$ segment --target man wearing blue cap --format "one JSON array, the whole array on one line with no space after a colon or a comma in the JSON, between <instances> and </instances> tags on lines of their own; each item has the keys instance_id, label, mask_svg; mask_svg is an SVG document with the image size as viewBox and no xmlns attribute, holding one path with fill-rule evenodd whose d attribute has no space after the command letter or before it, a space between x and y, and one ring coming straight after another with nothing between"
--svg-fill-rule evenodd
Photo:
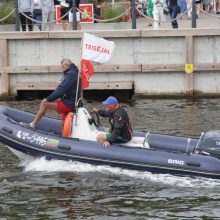
<instances>
[{"instance_id":1,"label":"man wearing blue cap","mask_svg":"<svg viewBox=\"0 0 220 220\"><path fill-rule=\"evenodd\" d=\"M93 111L99 114L100 116L109 118L109 122L111 126L110 130L105 134L98 134L97 137L97 141L102 143L102 145L106 147L110 146L110 144L115 143L125 143L131 140L133 131L132 130L130 120L127 113L124 108L119 105L118 101L115 97L111 96L110 96L103 102L102 102L105 106L107 110L99 110L95 108L91 111Z\"/></svg>"}]
</instances>

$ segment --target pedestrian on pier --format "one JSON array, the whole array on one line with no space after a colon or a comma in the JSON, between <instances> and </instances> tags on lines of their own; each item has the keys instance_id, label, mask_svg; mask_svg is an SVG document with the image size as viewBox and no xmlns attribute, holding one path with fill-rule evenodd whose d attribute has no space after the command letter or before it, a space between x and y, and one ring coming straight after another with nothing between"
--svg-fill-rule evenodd
<instances>
[{"instance_id":1,"label":"pedestrian on pier","mask_svg":"<svg viewBox=\"0 0 220 220\"><path fill-rule=\"evenodd\" d=\"M22 31L26 31L26 25L28 25L28 29L29 31L33 31L33 22L32 22L34 7L34 0L18 0L18 8L20 21L22 29Z\"/></svg>"},{"instance_id":2,"label":"pedestrian on pier","mask_svg":"<svg viewBox=\"0 0 220 220\"><path fill-rule=\"evenodd\" d=\"M70 11L72 8L72 0L62 0L60 3L61 10L62 24L63 30L65 31L69 29L70 29L69 22L69 15Z\"/></svg>"},{"instance_id":3,"label":"pedestrian on pier","mask_svg":"<svg viewBox=\"0 0 220 220\"><path fill-rule=\"evenodd\" d=\"M178 23L176 19L177 17L178 11L180 7L180 0L168 0L167 3L167 5L169 9L170 17L172 21L171 24L172 22L172 27L174 28L178 28Z\"/></svg>"},{"instance_id":4,"label":"pedestrian on pier","mask_svg":"<svg viewBox=\"0 0 220 220\"><path fill-rule=\"evenodd\" d=\"M164 21L166 20L166 16L163 11L164 11L165 5L166 4L165 0L153 0L153 11L154 25L154 29L158 29L159 28L159 24Z\"/></svg>"},{"instance_id":5,"label":"pedestrian on pier","mask_svg":"<svg viewBox=\"0 0 220 220\"><path fill-rule=\"evenodd\" d=\"M152 26L153 14L153 9L154 5L153 4L153 0L147 0L147 8L146 13L149 18L149 21L148 26Z\"/></svg>"},{"instance_id":6,"label":"pedestrian on pier","mask_svg":"<svg viewBox=\"0 0 220 220\"><path fill-rule=\"evenodd\" d=\"M37 23L39 30L42 31L42 23L41 25L42 19L42 4L41 0L34 0L34 7L33 16L34 20L38 21L40 23Z\"/></svg>"},{"instance_id":7,"label":"pedestrian on pier","mask_svg":"<svg viewBox=\"0 0 220 220\"><path fill-rule=\"evenodd\" d=\"M54 12L54 0L41 0L42 4L42 21L43 19L42 31L46 31L47 23L48 21L49 31L53 31L54 29L54 19L55 21Z\"/></svg>"}]
</instances>

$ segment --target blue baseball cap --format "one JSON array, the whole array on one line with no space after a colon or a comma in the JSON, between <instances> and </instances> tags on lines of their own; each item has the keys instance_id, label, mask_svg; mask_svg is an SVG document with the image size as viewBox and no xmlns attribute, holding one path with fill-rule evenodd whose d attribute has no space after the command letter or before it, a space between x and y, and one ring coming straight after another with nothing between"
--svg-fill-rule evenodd
<instances>
[{"instance_id":1,"label":"blue baseball cap","mask_svg":"<svg viewBox=\"0 0 220 220\"><path fill-rule=\"evenodd\" d=\"M118 104L118 101L115 97L111 96L109 97L103 102L102 103L103 105L107 105L111 104L115 105Z\"/></svg>"}]
</instances>

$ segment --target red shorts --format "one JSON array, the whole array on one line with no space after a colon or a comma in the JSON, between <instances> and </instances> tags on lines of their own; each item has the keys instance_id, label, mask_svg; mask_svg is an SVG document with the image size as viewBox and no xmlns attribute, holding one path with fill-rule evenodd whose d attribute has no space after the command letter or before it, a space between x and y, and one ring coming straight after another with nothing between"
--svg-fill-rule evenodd
<instances>
[{"instance_id":1,"label":"red shorts","mask_svg":"<svg viewBox=\"0 0 220 220\"><path fill-rule=\"evenodd\" d=\"M59 100L56 101L57 107L57 111L60 115L61 114L63 122L65 120L66 116L69 112L73 112L73 110L65 104L64 105L63 101Z\"/></svg>"}]
</instances>

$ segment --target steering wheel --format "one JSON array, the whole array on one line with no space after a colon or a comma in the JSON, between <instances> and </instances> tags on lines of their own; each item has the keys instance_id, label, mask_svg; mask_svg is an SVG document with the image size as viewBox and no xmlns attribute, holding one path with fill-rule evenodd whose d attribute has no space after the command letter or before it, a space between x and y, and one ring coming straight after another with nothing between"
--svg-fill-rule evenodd
<instances>
[{"instance_id":1,"label":"steering wheel","mask_svg":"<svg viewBox=\"0 0 220 220\"><path fill-rule=\"evenodd\" d=\"M97 112L90 112L91 118L90 120L89 118L89 123L92 124L93 124L97 127L100 127L100 121L99 116Z\"/></svg>"}]
</instances>

